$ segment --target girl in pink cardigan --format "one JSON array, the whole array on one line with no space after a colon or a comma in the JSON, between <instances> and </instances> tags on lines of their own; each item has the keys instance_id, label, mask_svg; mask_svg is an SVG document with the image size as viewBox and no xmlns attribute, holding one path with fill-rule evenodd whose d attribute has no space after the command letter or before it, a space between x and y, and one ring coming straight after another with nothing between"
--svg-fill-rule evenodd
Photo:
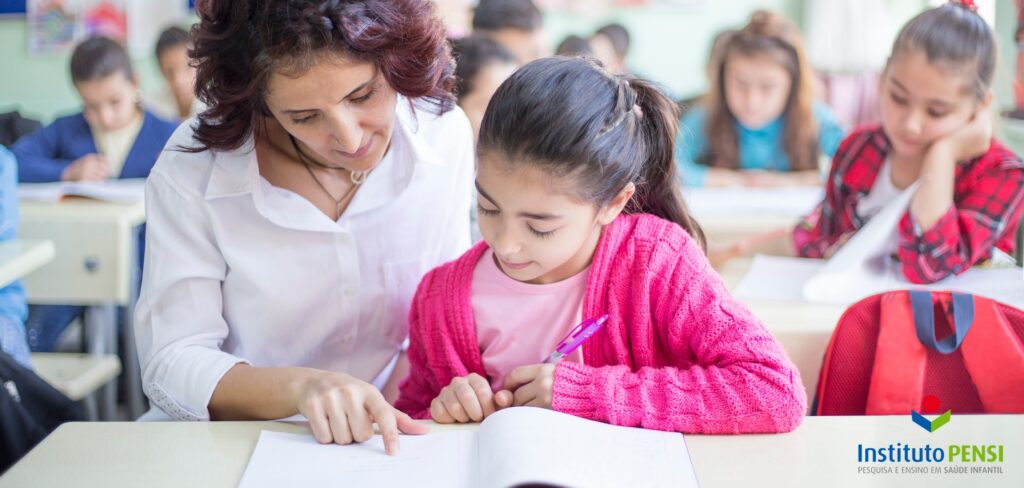
<instances>
[{"instance_id":1,"label":"girl in pink cardigan","mask_svg":"<svg viewBox=\"0 0 1024 488\"><path fill-rule=\"evenodd\" d=\"M673 150L677 118L674 104L647 81L614 75L582 58L547 58L525 65L500 86L486 110L479 134L477 183L481 232L485 240L456 260L430 271L419 285L410 314L410 376L403 382L396 406L416 418L431 418L440 423L479 421L500 408L523 405L543 407L611 424L693 433L786 432L800 425L807 401L798 372L775 339L744 306L732 298L703 255L703 234L688 214L677 186ZM541 364L565 334L582 318L594 318L608 314L605 326L560 364Z\"/></svg>"}]
</instances>

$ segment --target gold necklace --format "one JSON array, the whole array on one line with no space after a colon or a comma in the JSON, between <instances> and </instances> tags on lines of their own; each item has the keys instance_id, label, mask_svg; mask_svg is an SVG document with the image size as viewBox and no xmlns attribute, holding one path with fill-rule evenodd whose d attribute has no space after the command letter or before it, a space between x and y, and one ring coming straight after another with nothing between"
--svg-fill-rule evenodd
<instances>
[{"instance_id":1,"label":"gold necklace","mask_svg":"<svg viewBox=\"0 0 1024 488\"><path fill-rule=\"evenodd\" d=\"M366 180L367 172L354 172L348 169L352 185L340 198L336 198L327 189L311 169L311 165L314 164L324 168L338 170L342 168L325 165L311 160L299 147L294 137L289 134L289 138L296 153L300 161L319 188L335 203L335 214L332 219L336 221L341 217L343 203L349 198L349 196Z\"/></svg>"}]
</instances>

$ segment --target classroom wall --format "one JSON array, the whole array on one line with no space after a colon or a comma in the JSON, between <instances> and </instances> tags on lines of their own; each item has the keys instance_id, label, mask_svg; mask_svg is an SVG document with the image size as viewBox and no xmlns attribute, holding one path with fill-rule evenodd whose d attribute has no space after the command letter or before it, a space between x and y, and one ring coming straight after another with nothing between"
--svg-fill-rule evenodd
<instances>
[{"instance_id":1,"label":"classroom wall","mask_svg":"<svg viewBox=\"0 0 1024 488\"><path fill-rule=\"evenodd\" d=\"M630 30L634 40L630 60L637 73L663 83L676 98L705 92L704 64L712 37L722 29L742 25L752 11L760 8L776 10L802 26L807 0L695 0L690 4L683 2L676 6L658 5L641 8L611 8L606 11L550 12L545 17L546 34L552 47L569 34L588 35L598 27L612 21L621 22ZM0 18L0 72L0 112L17 108L26 115L48 121L60 114L76 111L80 105L66 71L69 54L28 57L26 42L26 25L23 17ZM997 87L997 98L999 106L1007 106L1012 96L1008 89L1013 70L1013 32L1012 0L997 0L996 5L996 21L1002 54ZM140 75L144 95L154 93L163 87L155 60L151 56L133 60ZM934 0L888 0L892 13L899 26Z\"/></svg>"},{"instance_id":2,"label":"classroom wall","mask_svg":"<svg viewBox=\"0 0 1024 488\"><path fill-rule=\"evenodd\" d=\"M704 0L675 6L659 5L641 8L631 7L612 8L607 11L569 12L553 12L545 15L545 30L551 46L556 46L562 39L571 34L587 37L596 29L610 22L622 23L630 32L633 39L628 62L639 75L658 81L667 87L674 97L679 98L701 93L706 89L704 70L708 50L715 34L724 29L743 25L753 10L766 9L777 11L802 25L804 0Z\"/></svg>"},{"instance_id":3,"label":"classroom wall","mask_svg":"<svg viewBox=\"0 0 1024 488\"><path fill-rule=\"evenodd\" d=\"M28 57L26 23L23 17L0 18L0 74L0 113L15 109L20 110L23 115L48 122L57 116L80 110L80 102L75 93L68 70L70 54L38 56ZM154 57L133 60L134 67L141 78L143 93L152 93L162 88L163 81Z\"/></svg>"}]
</instances>

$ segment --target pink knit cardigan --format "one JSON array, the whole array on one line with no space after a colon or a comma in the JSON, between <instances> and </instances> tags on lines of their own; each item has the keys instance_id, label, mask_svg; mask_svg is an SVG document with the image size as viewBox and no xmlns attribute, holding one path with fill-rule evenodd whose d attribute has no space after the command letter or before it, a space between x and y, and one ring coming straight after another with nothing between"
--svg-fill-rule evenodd
<instances>
[{"instance_id":1,"label":"pink knit cardigan","mask_svg":"<svg viewBox=\"0 0 1024 488\"><path fill-rule=\"evenodd\" d=\"M677 225L650 215L622 215L604 229L591 264L582 316L593 318L608 312L609 322L583 346L584 364L563 361L555 370L552 405L554 410L612 424L691 433L757 433L790 431L799 425L806 409L806 395L798 372L776 340L744 305L733 299L695 241ZM429 272L418 286L410 314L410 375L403 381L396 407L417 418L430 418L429 403L455 377L475 373L485 377L470 300L471 281L476 264L487 246L482 242L460 257Z\"/></svg>"}]
</instances>

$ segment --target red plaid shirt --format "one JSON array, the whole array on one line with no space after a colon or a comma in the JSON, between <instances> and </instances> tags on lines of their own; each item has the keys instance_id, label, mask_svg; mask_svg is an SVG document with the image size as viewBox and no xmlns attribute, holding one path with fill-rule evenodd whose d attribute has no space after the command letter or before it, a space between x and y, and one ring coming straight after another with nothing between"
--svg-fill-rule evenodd
<instances>
[{"instance_id":1,"label":"red plaid shirt","mask_svg":"<svg viewBox=\"0 0 1024 488\"><path fill-rule=\"evenodd\" d=\"M975 264L991 257L993 246L1012 254L1015 246L1015 235L1024 211L1024 163L1001 143L993 139L990 149L978 158L956 165L953 205L930 229L918 230L907 209L899 223L899 258L903 273L912 283L931 283L966 270ZM855 131L842 142L834 156L823 202L794 229L794 242L799 256L820 258L845 235L853 233L866 223L856 212L858 202L869 193L886 158L890 145L881 128L874 126Z\"/></svg>"}]
</instances>

